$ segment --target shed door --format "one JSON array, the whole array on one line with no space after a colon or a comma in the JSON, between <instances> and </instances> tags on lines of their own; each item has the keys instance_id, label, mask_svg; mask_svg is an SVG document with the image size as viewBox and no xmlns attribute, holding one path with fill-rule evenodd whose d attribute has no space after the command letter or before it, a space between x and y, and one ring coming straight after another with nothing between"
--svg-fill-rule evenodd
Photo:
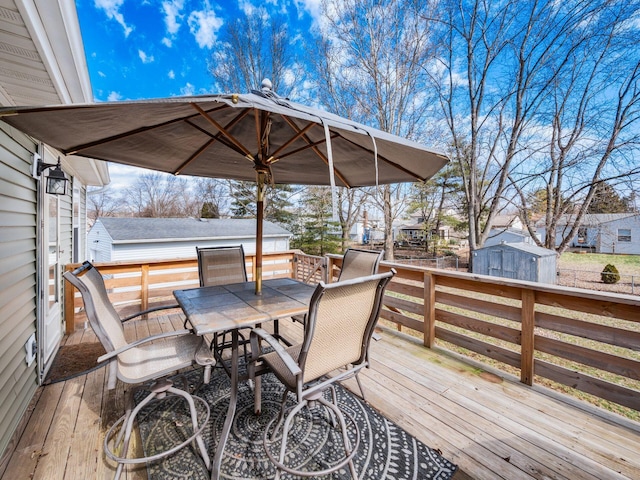
<instances>
[{"instance_id":1,"label":"shed door","mask_svg":"<svg viewBox=\"0 0 640 480\"><path fill-rule=\"evenodd\" d=\"M489 251L489 269L488 274L492 276L516 279L517 277L516 258L514 252L509 250L494 249Z\"/></svg>"}]
</instances>

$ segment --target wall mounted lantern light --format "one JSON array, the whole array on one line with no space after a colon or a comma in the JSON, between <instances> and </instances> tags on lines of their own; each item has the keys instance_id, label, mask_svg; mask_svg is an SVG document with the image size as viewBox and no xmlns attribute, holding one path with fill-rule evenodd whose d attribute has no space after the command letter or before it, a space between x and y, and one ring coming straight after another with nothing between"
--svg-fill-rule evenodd
<instances>
[{"instance_id":1,"label":"wall mounted lantern light","mask_svg":"<svg viewBox=\"0 0 640 480\"><path fill-rule=\"evenodd\" d=\"M48 169L52 169L46 178L46 191L48 194L59 195L65 195L66 193L67 184L68 180L61 168L60 157L58 157L58 164L48 164L43 162L39 159L37 159L37 176L41 176L42 172Z\"/></svg>"}]
</instances>

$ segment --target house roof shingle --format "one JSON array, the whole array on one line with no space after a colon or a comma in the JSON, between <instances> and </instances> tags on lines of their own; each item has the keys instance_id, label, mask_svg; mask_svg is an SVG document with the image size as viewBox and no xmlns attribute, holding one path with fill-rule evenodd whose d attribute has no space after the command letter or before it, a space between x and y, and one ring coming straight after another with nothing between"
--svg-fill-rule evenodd
<instances>
[{"instance_id":1,"label":"house roof shingle","mask_svg":"<svg viewBox=\"0 0 640 480\"><path fill-rule=\"evenodd\" d=\"M184 218L148 218L102 217L99 220L114 241L119 242L146 240L196 239L252 237L256 235L256 219L206 219ZM263 236L267 237L292 235L289 231L271 222L265 221L263 225Z\"/></svg>"}]
</instances>

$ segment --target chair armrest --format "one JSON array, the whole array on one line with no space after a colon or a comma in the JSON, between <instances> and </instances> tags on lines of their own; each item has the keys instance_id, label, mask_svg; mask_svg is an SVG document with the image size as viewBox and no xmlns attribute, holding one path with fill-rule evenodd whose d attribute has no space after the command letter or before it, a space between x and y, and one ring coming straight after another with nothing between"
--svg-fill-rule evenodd
<instances>
[{"instance_id":1,"label":"chair armrest","mask_svg":"<svg viewBox=\"0 0 640 480\"><path fill-rule=\"evenodd\" d=\"M175 336L179 336L193 333L189 330L185 329L171 332L166 332L159 334L154 335L141 339L135 341L99 357L97 360L99 363L114 357L121 353L130 349L155 340Z\"/></svg>"},{"instance_id":2,"label":"chair armrest","mask_svg":"<svg viewBox=\"0 0 640 480\"><path fill-rule=\"evenodd\" d=\"M123 318L121 321L123 323L143 315L157 311L169 309L173 309L180 308L180 304L175 304L153 307L136 313Z\"/></svg>"},{"instance_id":3,"label":"chair armrest","mask_svg":"<svg viewBox=\"0 0 640 480\"><path fill-rule=\"evenodd\" d=\"M277 339L262 328L255 328L251 330L252 352L254 348L254 344L253 340L257 340L258 337L266 341L274 350L282 360L286 366L290 371L292 375L299 375L302 371L298 365L282 345L278 341Z\"/></svg>"}]
</instances>

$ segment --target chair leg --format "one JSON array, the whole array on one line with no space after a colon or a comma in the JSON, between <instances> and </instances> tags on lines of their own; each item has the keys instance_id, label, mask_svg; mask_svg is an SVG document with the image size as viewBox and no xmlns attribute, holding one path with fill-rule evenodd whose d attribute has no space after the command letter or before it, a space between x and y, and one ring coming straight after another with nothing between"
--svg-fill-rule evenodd
<instances>
[{"instance_id":1,"label":"chair leg","mask_svg":"<svg viewBox=\"0 0 640 480\"><path fill-rule=\"evenodd\" d=\"M206 467L210 471L211 465L207 449L201 434L199 431L197 413L193 396L182 390L171 387L167 390L169 392L182 397L186 400L189 406L192 422L193 432L199 432L195 434L195 439Z\"/></svg>"},{"instance_id":2,"label":"chair leg","mask_svg":"<svg viewBox=\"0 0 640 480\"><path fill-rule=\"evenodd\" d=\"M359 478L353 461L360 442L360 432L355 420L350 414L341 411L337 405L335 389L331 385L332 401L328 401L322 395L315 400L328 409L332 417L337 418L341 431L346 456L333 466L320 471L309 472L298 470L284 465L289 430L294 417L308 404L308 400L303 400L299 403L288 413L284 422L281 445L278 460L274 457L268 446L268 433L272 424L276 422L276 418L270 421L265 430L263 438L267 455L276 468L276 473L274 479L279 480L283 472L299 476L306 476L321 477L336 471L348 464L351 475L354 480ZM352 448L348 435L345 415L356 431L355 444ZM284 403L280 416L272 433L270 441L274 440L282 422L282 416L284 412Z\"/></svg>"},{"instance_id":3,"label":"chair leg","mask_svg":"<svg viewBox=\"0 0 640 480\"><path fill-rule=\"evenodd\" d=\"M360 380L359 373L359 372L355 374L355 378L359 388L361 394L361 398L365 401L366 401L364 390Z\"/></svg>"},{"instance_id":4,"label":"chair leg","mask_svg":"<svg viewBox=\"0 0 640 480\"><path fill-rule=\"evenodd\" d=\"M114 479L118 480L125 464L134 464L151 462L163 458L176 452L196 440L199 449L207 468L210 469L210 462L205 444L201 434L208 423L210 412L207 402L202 398L192 395L185 391L175 388L170 380L161 380L152 385L152 391L137 405L132 410L128 410L106 433L103 445L106 456L118 463ZM193 434L183 442L163 452L148 457L126 458L134 422L141 409L154 400L166 397L167 393L183 397L188 402L193 428ZM206 414L202 424L198 426L197 412L194 400L198 401L205 410ZM120 425L120 429L113 450L108 447L115 431ZM121 445L119 455L113 452Z\"/></svg>"}]
</instances>

